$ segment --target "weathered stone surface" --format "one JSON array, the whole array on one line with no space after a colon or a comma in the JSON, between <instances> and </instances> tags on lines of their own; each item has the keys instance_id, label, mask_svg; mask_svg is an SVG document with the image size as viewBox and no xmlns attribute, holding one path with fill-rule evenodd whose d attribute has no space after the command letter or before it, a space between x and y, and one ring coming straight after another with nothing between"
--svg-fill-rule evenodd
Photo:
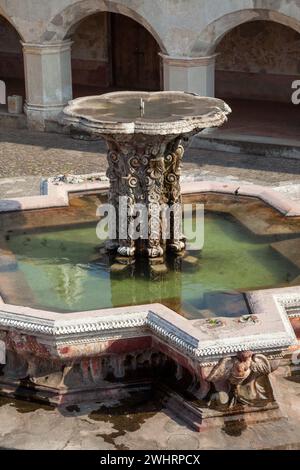
<instances>
[{"instance_id":1,"label":"weathered stone surface","mask_svg":"<svg viewBox=\"0 0 300 470\"><path fill-rule=\"evenodd\" d=\"M132 449L165 449L169 450L196 449L298 449L300 445L299 410L297 396L300 392L300 384L296 379L291 381L281 369L276 373L278 399L285 405L286 417L278 420L247 424L233 425L223 423L223 427L205 431L199 434L186 427L185 423L176 417L171 411L161 410L157 404L149 402L142 411L139 407L120 409L119 416L115 409L99 410L99 404L81 405L72 411L63 408L54 410L41 409L39 405L30 408L28 404L11 400L2 399L0 409L0 447L5 448L28 449ZM39 421L38 432L35 432L35 426Z\"/></svg>"},{"instance_id":2,"label":"weathered stone surface","mask_svg":"<svg viewBox=\"0 0 300 470\"><path fill-rule=\"evenodd\" d=\"M194 94L171 91L166 92L118 92L105 94L101 96L79 98L70 102L64 110L64 122L70 127L104 137L108 147L108 170L107 175L110 181L108 202L115 208L117 219L117 226L124 227L123 231L117 228L116 239L110 241L117 246L118 253L123 256L132 256L139 251L151 257L159 257L163 255L164 224L162 212L163 204L172 210L170 218L170 234L167 239L167 248L175 252L181 252L185 246L184 237L180 230L181 222L181 193L180 184L181 162L184 152L183 141L187 141L192 136L205 128L217 127L226 122L227 116L231 111L228 105L220 99L207 98ZM147 227L141 227L140 243L135 242L130 228L135 223L137 206L141 204L146 211ZM125 200L125 208L121 203Z\"/></svg>"},{"instance_id":3,"label":"weathered stone surface","mask_svg":"<svg viewBox=\"0 0 300 470\"><path fill-rule=\"evenodd\" d=\"M215 80L215 53L221 51L221 57L218 64L217 85L226 83L230 85L225 91L241 96L241 88L249 100L249 95L260 99L277 98L290 102L290 84L297 76L297 60L297 34L300 30L300 6L294 1L292 11L289 0L250 2L224 0L218 3L217 14L215 3L208 0L177 1L174 10L174 0L154 0L151 4L146 0L138 2L134 0L112 0L108 2L99 2L95 0L66 0L62 3L53 2L45 8L33 0L27 0L26 9L22 3L0 0L0 13L11 23L15 40L11 57L17 48L20 55L20 39L25 43L45 47L62 43L68 37L75 39L73 61L86 60L80 72L95 68L95 62L100 73L104 67L105 73L99 74L106 86L108 81L106 44L106 25L103 21L105 11L125 15L145 28L152 36L162 54L164 73L164 88L190 91L209 96L213 96ZM56 59L47 57L38 65L25 50L26 60L27 102L28 116L36 128L44 128L48 118L57 119L62 107L71 96L72 85L70 51L66 54L56 54ZM88 19L88 34L92 30L93 35L76 32L77 27ZM19 60L12 57L9 64L21 71L17 66ZM10 37L6 36L5 46L11 51ZM245 86L236 87L237 80L235 73L240 73L238 81ZM80 37L83 50L78 50L77 41ZM253 53L257 49L256 44L260 44L260 55ZM217 96L223 96L224 88L220 88ZM231 47L237 41L240 47ZM51 69L52 60L57 61ZM246 73L250 78L244 79ZM98 40L96 48L94 43Z\"/></svg>"},{"instance_id":4,"label":"weathered stone surface","mask_svg":"<svg viewBox=\"0 0 300 470\"><path fill-rule=\"evenodd\" d=\"M235 25L255 20L274 20L279 23L283 23L297 30L297 19L299 15L299 6L295 4L291 15L290 4L289 0L267 1L262 9L261 2L253 2L245 7L245 3L240 0L233 6L230 0L223 0L218 6L218 14L216 19L215 5L208 1L198 2L198 0L176 3L176 15L168 14L174 6L174 0L163 0L163 6L161 1L156 0L150 5L148 0L137 2L133 0L114 0L102 8L96 0L83 0L79 2L75 0L65 0L63 4L54 2L46 9L41 5L33 4L33 0L28 1L28 9L24 10L22 4L0 0L0 6L7 16L13 18L16 26L23 38L28 42L37 42L45 38L45 33L52 33L51 40L62 40L69 31L71 26L85 18L87 14L91 15L107 9L116 13L124 13L137 21L147 24L163 49L174 56L187 55L207 55L214 47L219 39ZM29 22L28 12L31 13ZM156 12L160 13L159 18Z\"/></svg>"},{"instance_id":5,"label":"weathered stone surface","mask_svg":"<svg viewBox=\"0 0 300 470\"><path fill-rule=\"evenodd\" d=\"M151 273L158 275L162 275L167 273L168 272L168 268L167 268L166 264L162 263L163 264L155 264L150 267L150 268Z\"/></svg>"},{"instance_id":6,"label":"weathered stone surface","mask_svg":"<svg viewBox=\"0 0 300 470\"><path fill-rule=\"evenodd\" d=\"M287 240L273 243L271 246L274 250L283 256L300 269L300 238L296 238L296 239Z\"/></svg>"},{"instance_id":7,"label":"weathered stone surface","mask_svg":"<svg viewBox=\"0 0 300 470\"><path fill-rule=\"evenodd\" d=\"M184 256L182 259L182 266L190 270L197 269L199 268L199 263L200 265L199 259L191 255L187 255L189 256Z\"/></svg>"},{"instance_id":8,"label":"weathered stone surface","mask_svg":"<svg viewBox=\"0 0 300 470\"><path fill-rule=\"evenodd\" d=\"M127 272L129 267L128 263L122 263L118 262L113 264L110 266L110 271L113 273L119 274Z\"/></svg>"}]
</instances>

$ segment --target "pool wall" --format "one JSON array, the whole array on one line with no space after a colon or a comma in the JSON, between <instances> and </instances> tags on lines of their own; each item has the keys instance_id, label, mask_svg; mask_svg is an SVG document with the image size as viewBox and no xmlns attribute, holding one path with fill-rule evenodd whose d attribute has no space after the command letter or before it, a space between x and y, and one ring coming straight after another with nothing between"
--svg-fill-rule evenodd
<instances>
[{"instance_id":1,"label":"pool wall","mask_svg":"<svg viewBox=\"0 0 300 470\"><path fill-rule=\"evenodd\" d=\"M249 361L253 363L263 357L266 364L258 378L262 376L268 380L268 386L272 388L271 372L283 361L291 368L298 367L295 358L300 353L299 338L300 310L300 286L247 292L250 314L248 319L236 318L214 318L214 322L207 320L187 320L161 304L155 304L63 314L0 303L0 340L6 344L6 363L1 368L0 383L1 393L46 401L54 404L71 403L110 396L115 397L142 387L152 388L156 374L170 360L174 367L174 375L180 383L185 370L191 378L189 389L193 396L202 400L206 398L212 379L215 369L227 361L233 370L236 363ZM0 201L0 212L22 211L46 208L63 207L69 205L69 194L106 190L109 183L100 181L75 184L48 185L48 195ZM288 217L300 217L300 204L290 200L265 187L250 185L239 185L239 195L258 198ZM208 193L234 194L238 185L206 182L182 184L182 194ZM239 394L229 377L221 377L229 393ZM168 403L173 403L180 415L180 402L172 396ZM260 412L271 413L269 400L264 409L260 407ZM272 410L276 409L275 393L272 399ZM218 417L231 412L228 406ZM250 380L245 378L241 384L242 388ZM246 410L251 415L252 407ZM183 415L188 415L184 407ZM200 430L201 424L194 427Z\"/></svg>"}]
</instances>

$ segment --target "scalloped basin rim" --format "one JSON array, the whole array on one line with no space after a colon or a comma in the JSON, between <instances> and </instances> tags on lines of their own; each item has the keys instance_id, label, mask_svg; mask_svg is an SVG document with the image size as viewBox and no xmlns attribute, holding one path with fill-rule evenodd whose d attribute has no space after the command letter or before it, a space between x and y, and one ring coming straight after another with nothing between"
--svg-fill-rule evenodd
<instances>
[{"instance_id":1,"label":"scalloped basin rim","mask_svg":"<svg viewBox=\"0 0 300 470\"><path fill-rule=\"evenodd\" d=\"M78 98L70 102L64 111L63 121L67 124L72 124L81 127L87 127L97 133L107 134L112 133L124 133L129 134L139 133L163 135L170 134L195 133L205 128L221 126L227 119L227 115L232 111L225 102L219 99L206 97L184 92L114 92L102 95ZM144 99L145 111L143 116L140 115L140 99Z\"/></svg>"}]
</instances>

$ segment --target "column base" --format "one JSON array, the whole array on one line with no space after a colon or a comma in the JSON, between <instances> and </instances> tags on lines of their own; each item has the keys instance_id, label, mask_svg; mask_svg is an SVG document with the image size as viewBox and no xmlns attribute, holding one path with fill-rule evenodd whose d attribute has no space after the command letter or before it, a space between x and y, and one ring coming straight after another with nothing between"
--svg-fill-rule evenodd
<instances>
[{"instance_id":1,"label":"column base","mask_svg":"<svg viewBox=\"0 0 300 470\"><path fill-rule=\"evenodd\" d=\"M123 246L119 246L117 249L117 253L121 256L128 257L132 257L135 253L136 249L133 245L133 247Z\"/></svg>"},{"instance_id":2,"label":"column base","mask_svg":"<svg viewBox=\"0 0 300 470\"><path fill-rule=\"evenodd\" d=\"M44 105L32 105L25 102L24 111L27 117L28 128L32 130L45 131L46 127L47 121L51 121L59 123L59 117L61 113L66 105L66 103L61 104L57 105L48 106Z\"/></svg>"},{"instance_id":3,"label":"column base","mask_svg":"<svg viewBox=\"0 0 300 470\"><path fill-rule=\"evenodd\" d=\"M157 258L162 257L167 249L169 251L175 253L179 253L184 252L186 245L185 241L175 241L166 245L166 250L162 246L158 245L151 247L145 247L144 252L145 256L152 258ZM135 255L136 251L136 247L134 246L128 247L130 246L119 246L117 249L117 254L124 257L131 257ZM110 247L107 251L111 251Z\"/></svg>"}]
</instances>

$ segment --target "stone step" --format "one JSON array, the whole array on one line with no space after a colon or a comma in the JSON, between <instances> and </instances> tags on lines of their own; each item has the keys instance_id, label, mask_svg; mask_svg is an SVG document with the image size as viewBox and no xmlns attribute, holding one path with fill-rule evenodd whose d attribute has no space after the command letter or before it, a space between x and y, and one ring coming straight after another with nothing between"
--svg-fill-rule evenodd
<instances>
[{"instance_id":1,"label":"stone step","mask_svg":"<svg viewBox=\"0 0 300 470\"><path fill-rule=\"evenodd\" d=\"M7 111L5 106L0 106L0 128L3 129L27 129L27 119L25 114L11 114Z\"/></svg>"},{"instance_id":2,"label":"stone step","mask_svg":"<svg viewBox=\"0 0 300 470\"><path fill-rule=\"evenodd\" d=\"M293 264L300 269L300 237L295 239L284 240L282 241L276 242L271 244L271 246L276 252L280 254L287 259ZM299 275L297 278L298 279Z\"/></svg>"},{"instance_id":3,"label":"stone step","mask_svg":"<svg viewBox=\"0 0 300 470\"><path fill-rule=\"evenodd\" d=\"M299 140L274 138L272 137L247 135L241 134L236 134L224 133L220 131L214 131L210 132L204 132L196 136L191 143L191 148L198 148L208 150L214 150L219 151L269 157L277 157L291 159L300 159L300 144Z\"/></svg>"}]
</instances>

